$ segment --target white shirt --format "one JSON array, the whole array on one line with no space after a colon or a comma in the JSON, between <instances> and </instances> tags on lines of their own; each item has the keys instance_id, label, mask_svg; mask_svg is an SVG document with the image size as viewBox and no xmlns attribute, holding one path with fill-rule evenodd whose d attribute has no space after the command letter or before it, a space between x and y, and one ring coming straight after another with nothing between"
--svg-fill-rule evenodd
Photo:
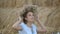
<instances>
[{"instance_id":1,"label":"white shirt","mask_svg":"<svg viewBox=\"0 0 60 34\"><path fill-rule=\"evenodd\" d=\"M20 25L22 28L21 32L19 29L18 33L21 34L37 34L37 30L35 25L33 24L32 23L32 28L28 27L25 23L22 22Z\"/></svg>"}]
</instances>

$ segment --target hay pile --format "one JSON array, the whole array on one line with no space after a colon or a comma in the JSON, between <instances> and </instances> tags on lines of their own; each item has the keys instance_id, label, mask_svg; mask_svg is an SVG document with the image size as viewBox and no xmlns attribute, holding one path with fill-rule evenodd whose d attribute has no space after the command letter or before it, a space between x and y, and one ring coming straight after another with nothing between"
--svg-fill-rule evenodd
<instances>
[{"instance_id":1,"label":"hay pile","mask_svg":"<svg viewBox=\"0 0 60 34\"><path fill-rule=\"evenodd\" d=\"M60 0L32 0L32 4L37 5L39 6L38 10L41 22L42 23L46 26L47 30L47 33L45 34L51 34L51 32L53 32L60 31ZM20 9L23 5L28 3L28 1L26 0L24 1L20 0L22 1L18 0L12 0L14 1L10 0L3 0L5 1L1 0L0 1L0 33L5 34L17 34L18 32L12 28L12 26L15 22L18 17L20 10ZM20 3L21 3L21 4L20 5ZM40 33L39 32L39 34L40 34Z\"/></svg>"}]
</instances>

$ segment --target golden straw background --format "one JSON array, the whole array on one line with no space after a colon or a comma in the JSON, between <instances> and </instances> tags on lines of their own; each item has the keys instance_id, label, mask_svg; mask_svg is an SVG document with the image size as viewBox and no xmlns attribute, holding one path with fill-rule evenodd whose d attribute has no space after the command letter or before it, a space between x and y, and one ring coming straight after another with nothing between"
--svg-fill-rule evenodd
<instances>
[{"instance_id":1,"label":"golden straw background","mask_svg":"<svg viewBox=\"0 0 60 34\"><path fill-rule=\"evenodd\" d=\"M20 11L23 10L20 8L26 4L31 4L39 6L39 9L38 10L41 22L42 23L46 26L47 30L47 32L45 34L51 34L51 32L55 32L60 31L60 0L0 0L0 33L3 34L18 34L18 32L12 28L12 26L15 22L18 16ZM38 34L40 34L39 32ZM41 33L43 34L45 33ZM17 15L17 13L18 13L18 14Z\"/></svg>"}]
</instances>

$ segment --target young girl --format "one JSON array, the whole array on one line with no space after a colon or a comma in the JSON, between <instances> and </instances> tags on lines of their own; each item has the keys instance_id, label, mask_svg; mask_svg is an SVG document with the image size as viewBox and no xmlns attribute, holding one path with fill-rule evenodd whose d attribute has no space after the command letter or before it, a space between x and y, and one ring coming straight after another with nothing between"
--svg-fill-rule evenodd
<instances>
[{"instance_id":1,"label":"young girl","mask_svg":"<svg viewBox=\"0 0 60 34\"><path fill-rule=\"evenodd\" d=\"M37 34L37 32L46 32L46 29L44 25L40 23L39 17L38 14L34 16L33 8L31 7L29 8L25 8L25 11L23 15L22 16L22 20L19 16L19 19L13 26L14 29L18 30L19 34ZM34 23L34 20L36 20L38 25L37 27Z\"/></svg>"}]
</instances>

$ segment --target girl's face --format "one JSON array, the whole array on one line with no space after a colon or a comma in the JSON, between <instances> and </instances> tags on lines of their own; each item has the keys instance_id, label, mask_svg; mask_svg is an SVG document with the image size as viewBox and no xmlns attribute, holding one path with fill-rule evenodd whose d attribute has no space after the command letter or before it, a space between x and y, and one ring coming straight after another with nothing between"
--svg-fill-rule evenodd
<instances>
[{"instance_id":1,"label":"girl's face","mask_svg":"<svg viewBox=\"0 0 60 34\"><path fill-rule=\"evenodd\" d=\"M34 17L33 12L28 12L25 19L30 22L33 22L34 21Z\"/></svg>"}]
</instances>

